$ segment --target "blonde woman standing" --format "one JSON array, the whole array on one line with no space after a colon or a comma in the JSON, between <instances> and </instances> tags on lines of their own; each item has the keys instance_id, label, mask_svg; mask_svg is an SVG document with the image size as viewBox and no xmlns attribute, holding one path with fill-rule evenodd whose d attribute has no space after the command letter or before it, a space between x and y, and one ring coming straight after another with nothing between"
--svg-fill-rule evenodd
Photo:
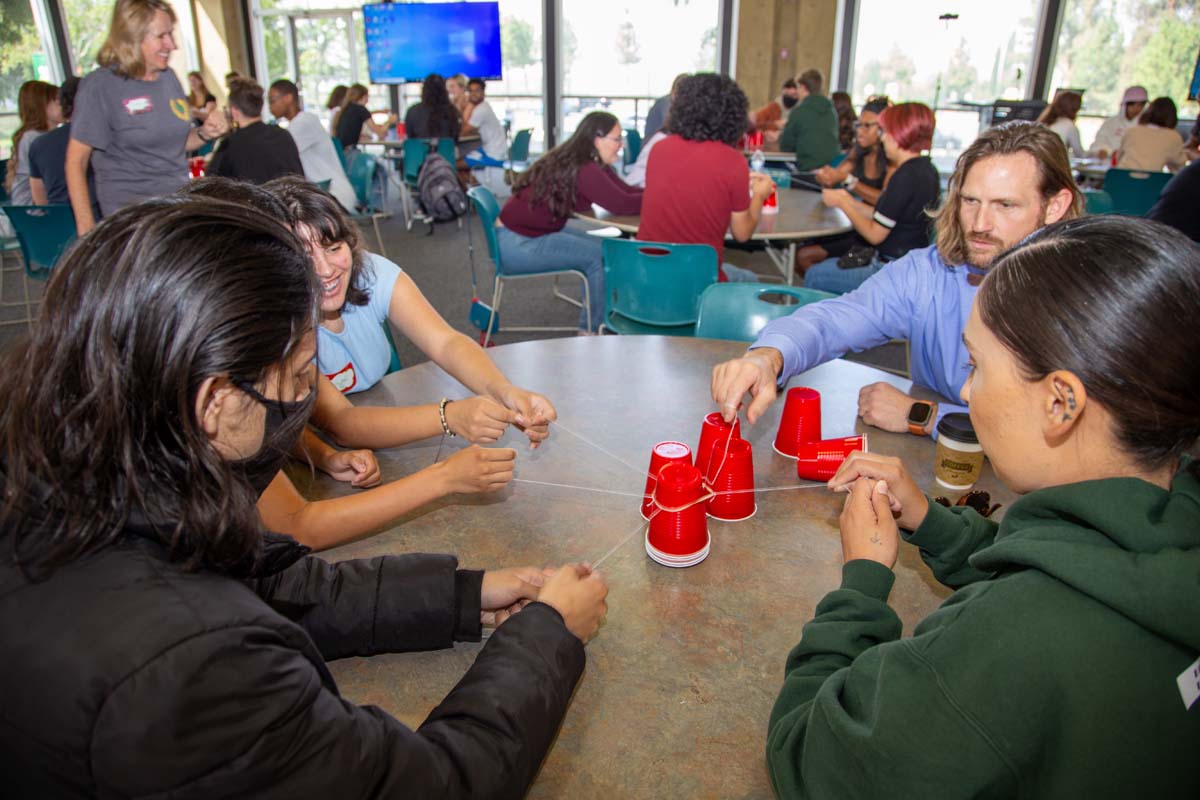
<instances>
[{"instance_id":1,"label":"blonde woman standing","mask_svg":"<svg viewBox=\"0 0 1200 800\"><path fill-rule=\"evenodd\" d=\"M214 109L199 128L193 126L188 96L167 63L177 46L174 37L176 14L165 0L116 0L108 36L97 57L100 67L83 79L77 100L66 161L67 184L79 234L86 233L96 226L86 174L90 162L93 169L100 210L105 217L127 205L177 190L188 178L186 153L226 133L229 128L222 114Z\"/></svg>"}]
</instances>

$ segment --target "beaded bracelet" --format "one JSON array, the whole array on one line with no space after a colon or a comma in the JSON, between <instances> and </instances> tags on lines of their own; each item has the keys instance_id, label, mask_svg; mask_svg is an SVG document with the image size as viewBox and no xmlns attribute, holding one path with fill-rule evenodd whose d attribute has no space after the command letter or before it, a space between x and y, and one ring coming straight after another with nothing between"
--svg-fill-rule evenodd
<instances>
[{"instance_id":1,"label":"beaded bracelet","mask_svg":"<svg viewBox=\"0 0 1200 800\"><path fill-rule=\"evenodd\" d=\"M456 437L456 434L449 428L446 417L446 408L450 401L448 398L442 398L439 404L438 410L440 423L444 434L451 437Z\"/></svg>"}]
</instances>

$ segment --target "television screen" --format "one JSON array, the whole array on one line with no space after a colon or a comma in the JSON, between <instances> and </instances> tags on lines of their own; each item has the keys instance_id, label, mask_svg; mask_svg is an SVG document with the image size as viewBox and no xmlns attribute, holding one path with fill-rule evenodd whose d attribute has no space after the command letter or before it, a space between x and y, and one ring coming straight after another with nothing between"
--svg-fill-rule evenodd
<instances>
[{"instance_id":1,"label":"television screen","mask_svg":"<svg viewBox=\"0 0 1200 800\"><path fill-rule=\"evenodd\" d=\"M363 6L365 33L370 78L373 83L399 83L422 80L427 74L435 72L445 77L460 73L484 79L500 79L502 75L499 11L497 2L382 3Z\"/></svg>"}]
</instances>

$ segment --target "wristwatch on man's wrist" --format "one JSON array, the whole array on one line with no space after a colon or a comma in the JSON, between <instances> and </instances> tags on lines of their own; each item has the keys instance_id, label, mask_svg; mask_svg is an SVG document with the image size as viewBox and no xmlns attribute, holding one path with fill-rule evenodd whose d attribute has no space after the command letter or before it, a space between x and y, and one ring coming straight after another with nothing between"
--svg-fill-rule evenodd
<instances>
[{"instance_id":1,"label":"wristwatch on man's wrist","mask_svg":"<svg viewBox=\"0 0 1200 800\"><path fill-rule=\"evenodd\" d=\"M935 404L925 401L918 401L913 403L909 410L907 417L908 429L911 434L923 436L929 433L927 429L935 414Z\"/></svg>"}]
</instances>

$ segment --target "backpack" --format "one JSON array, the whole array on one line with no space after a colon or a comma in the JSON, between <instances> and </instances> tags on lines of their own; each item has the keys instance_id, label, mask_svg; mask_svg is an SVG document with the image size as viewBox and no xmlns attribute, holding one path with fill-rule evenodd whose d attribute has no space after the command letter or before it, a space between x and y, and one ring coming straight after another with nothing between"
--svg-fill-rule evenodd
<instances>
[{"instance_id":1,"label":"backpack","mask_svg":"<svg viewBox=\"0 0 1200 800\"><path fill-rule=\"evenodd\" d=\"M466 197L459 182L456 170L445 158L435 152L431 152L425 159L418 173L417 185L419 200L426 213L438 221L450 221L465 215L468 206Z\"/></svg>"}]
</instances>

